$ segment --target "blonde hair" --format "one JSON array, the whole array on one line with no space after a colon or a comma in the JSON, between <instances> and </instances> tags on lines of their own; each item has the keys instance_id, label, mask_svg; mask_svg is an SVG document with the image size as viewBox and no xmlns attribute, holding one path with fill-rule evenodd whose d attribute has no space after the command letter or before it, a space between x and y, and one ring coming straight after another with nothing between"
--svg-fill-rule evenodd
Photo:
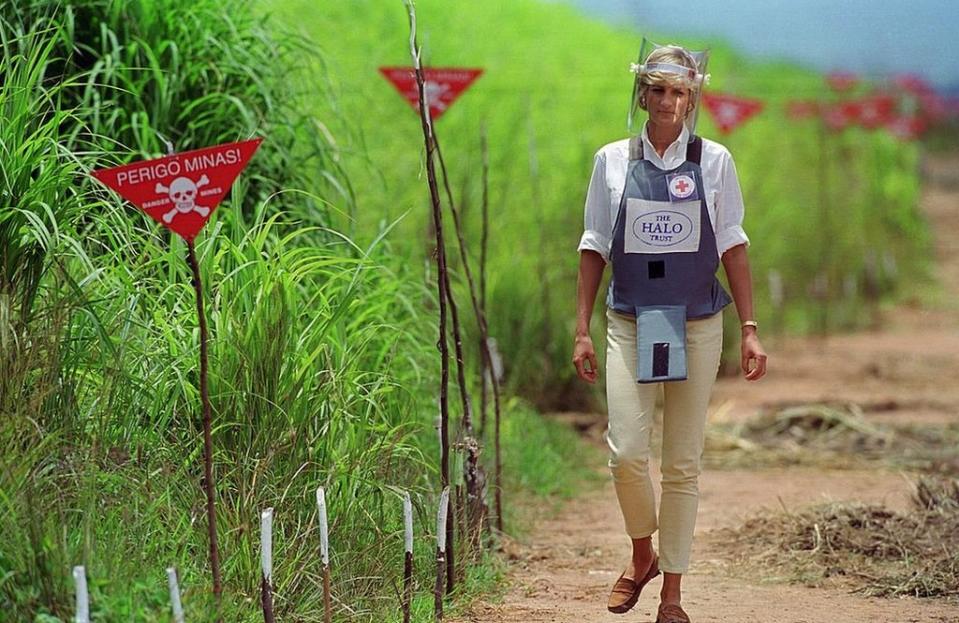
<instances>
[{"instance_id":1,"label":"blonde hair","mask_svg":"<svg viewBox=\"0 0 959 623\"><path fill-rule=\"evenodd\" d=\"M676 73L661 71L644 71L641 75L641 80L639 94L639 105L642 110L647 110L646 95L649 87L655 85L681 87L688 89L690 95L686 113L687 116L695 107L696 93L699 88L696 79L690 80ZM665 63L682 66L691 69L694 76L698 70L698 66L692 54L686 49L676 45L668 45L653 50L644 61L644 66L657 63Z\"/></svg>"}]
</instances>

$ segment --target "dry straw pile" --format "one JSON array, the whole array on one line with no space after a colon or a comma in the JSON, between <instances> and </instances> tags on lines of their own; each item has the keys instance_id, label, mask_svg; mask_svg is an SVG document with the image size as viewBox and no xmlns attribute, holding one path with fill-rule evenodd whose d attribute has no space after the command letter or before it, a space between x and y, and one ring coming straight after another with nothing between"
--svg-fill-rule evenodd
<instances>
[{"instance_id":1,"label":"dry straw pile","mask_svg":"<svg viewBox=\"0 0 959 623\"><path fill-rule=\"evenodd\" d=\"M910 511L900 514L883 506L854 503L831 503L818 505L796 512L765 512L748 519L739 528L722 530L722 536L738 564L792 581L819 586L833 580L869 595L932 597L959 596L959 480L924 476L916 481Z\"/></svg>"},{"instance_id":2,"label":"dry straw pile","mask_svg":"<svg viewBox=\"0 0 959 623\"><path fill-rule=\"evenodd\" d=\"M959 425L937 426L910 424L891 426L870 422L864 411L880 407L861 406L854 403L817 404L790 405L768 410L747 421L714 425L708 431L704 458L710 467L719 468L750 467L774 465L814 465L835 469L862 467L879 463L892 467L959 477Z\"/></svg>"}]
</instances>

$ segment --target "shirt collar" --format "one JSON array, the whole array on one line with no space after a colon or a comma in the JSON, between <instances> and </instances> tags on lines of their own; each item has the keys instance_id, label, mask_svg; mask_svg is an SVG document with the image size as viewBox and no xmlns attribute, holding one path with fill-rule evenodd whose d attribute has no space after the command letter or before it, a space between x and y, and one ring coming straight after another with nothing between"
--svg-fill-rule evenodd
<instances>
[{"instance_id":1,"label":"shirt collar","mask_svg":"<svg viewBox=\"0 0 959 623\"><path fill-rule=\"evenodd\" d=\"M642 132L643 150L644 158L650 161L664 169L669 169L674 168L686 160L686 152L689 136L689 132L684 122L680 133L676 140L667 147L661 159L648 137L648 119L644 124Z\"/></svg>"}]
</instances>

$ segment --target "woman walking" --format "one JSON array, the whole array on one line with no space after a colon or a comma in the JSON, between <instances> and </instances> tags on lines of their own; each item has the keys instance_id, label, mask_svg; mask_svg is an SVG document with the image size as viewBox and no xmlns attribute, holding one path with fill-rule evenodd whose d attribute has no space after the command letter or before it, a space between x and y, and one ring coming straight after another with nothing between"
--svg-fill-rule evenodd
<instances>
[{"instance_id":1,"label":"woman walking","mask_svg":"<svg viewBox=\"0 0 959 623\"><path fill-rule=\"evenodd\" d=\"M609 423L605 436L609 449L609 466L632 549L631 561L611 590L607 609L622 614L635 606L643 586L662 571L664 577L656 623L690 623L681 605L681 579L687 570L698 506L698 485L709 396L719 367L723 336L722 309L732 301L715 276L722 262L741 323L741 365L747 381L759 380L766 372L766 355L760 343L753 314L751 277L746 249L749 241L742 227L744 207L733 160L724 146L694 135L698 101L705 79L707 53L693 53L679 46L657 46L643 40L629 122L640 108L648 114L640 134L602 147L596 155L585 207L585 229L580 244L577 315L573 362L581 379L594 384L599 371L589 329L591 313L606 264L611 264L612 275L606 299L607 337L606 383ZM648 465L651 433L660 383L663 391L662 493L658 516ZM653 549L652 534L658 530L658 553Z\"/></svg>"}]
</instances>

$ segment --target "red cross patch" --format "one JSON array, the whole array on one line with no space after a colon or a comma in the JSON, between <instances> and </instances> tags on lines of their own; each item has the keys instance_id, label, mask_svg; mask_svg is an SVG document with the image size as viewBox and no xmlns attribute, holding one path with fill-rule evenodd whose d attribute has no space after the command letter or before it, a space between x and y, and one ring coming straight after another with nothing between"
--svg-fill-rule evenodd
<instances>
[{"instance_id":1,"label":"red cross patch","mask_svg":"<svg viewBox=\"0 0 959 623\"><path fill-rule=\"evenodd\" d=\"M696 183L692 175L685 173L679 173L669 176L668 181L669 194L671 200L681 200L696 199L692 196L696 193Z\"/></svg>"}]
</instances>

